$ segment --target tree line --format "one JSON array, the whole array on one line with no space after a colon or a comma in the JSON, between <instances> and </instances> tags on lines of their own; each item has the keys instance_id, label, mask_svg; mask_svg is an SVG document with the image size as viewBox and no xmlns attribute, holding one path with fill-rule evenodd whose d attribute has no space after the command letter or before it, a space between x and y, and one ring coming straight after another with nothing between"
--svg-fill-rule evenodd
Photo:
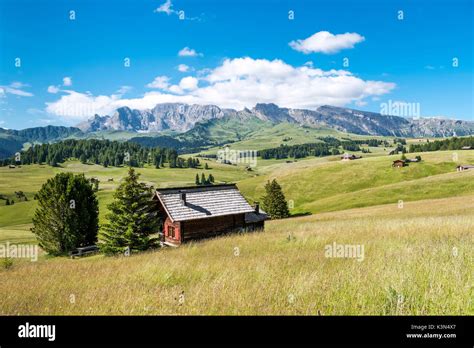
<instances>
[{"instance_id":1,"label":"tree line","mask_svg":"<svg viewBox=\"0 0 474 348\"><path fill-rule=\"evenodd\" d=\"M132 167L142 167L146 164L155 166L155 168L162 168L166 163L172 168L195 168L199 166L199 160L196 158L189 158L186 160L178 156L177 150L163 147L147 148L135 143L93 139L83 140L68 139L60 142L49 144L48 143L32 146L25 151L21 151L18 156L11 158L0 160L0 166L5 166L13 164L47 164L52 166L56 166L71 158L75 158L86 164L99 164L105 167L112 166L121 166L126 165Z\"/></svg>"},{"instance_id":2,"label":"tree line","mask_svg":"<svg viewBox=\"0 0 474 348\"><path fill-rule=\"evenodd\" d=\"M322 156L338 155L342 152L338 149L342 147L343 151L361 151L360 145L366 145L376 147L383 145L388 146L388 142L385 140L374 139L362 140L354 140L346 138L343 140L328 136L329 137L323 137L317 138L323 142L294 145L289 145L283 144L275 148L260 150L257 154L263 159L305 158L309 156L324 157Z\"/></svg>"},{"instance_id":3,"label":"tree line","mask_svg":"<svg viewBox=\"0 0 474 348\"><path fill-rule=\"evenodd\" d=\"M474 137L470 136L471 137L467 137L459 138L455 137L442 140L430 141L426 143L418 144L409 144L409 153L416 152L443 151L444 150L460 150L464 147L470 147L474 150Z\"/></svg>"}]
</instances>

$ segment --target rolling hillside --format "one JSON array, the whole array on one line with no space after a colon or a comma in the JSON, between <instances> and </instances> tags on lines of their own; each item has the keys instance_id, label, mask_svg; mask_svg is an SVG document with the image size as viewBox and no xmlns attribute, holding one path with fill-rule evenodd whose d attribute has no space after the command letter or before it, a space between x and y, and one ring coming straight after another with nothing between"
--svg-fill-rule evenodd
<instances>
[{"instance_id":1,"label":"rolling hillside","mask_svg":"<svg viewBox=\"0 0 474 348\"><path fill-rule=\"evenodd\" d=\"M399 158L399 155L370 157L348 162L343 162L338 159L332 158L311 159L294 163L286 163L282 161L266 169L262 168L264 175L251 178L239 182L239 187L246 196L254 200L259 200L264 191L264 185L268 180L276 178L281 185L288 200L293 200L295 208L291 213L316 213L383 204L394 203L401 199L408 201L464 195L474 193L474 172L457 173L455 169L457 164L474 164L474 151L457 151L458 157L458 162L452 161L453 151L445 151L426 153L421 153L423 161L419 163L411 163L407 168L391 168L392 161ZM408 155L414 157L417 153Z\"/></svg>"},{"instance_id":2,"label":"rolling hillside","mask_svg":"<svg viewBox=\"0 0 474 348\"><path fill-rule=\"evenodd\" d=\"M142 174L141 179L151 185L162 187L194 185L195 174L213 174L217 182L237 182L238 186L246 198L251 201L259 201L264 191L263 187L267 181L275 177L282 186L287 199L293 201L294 208L290 209L291 214L316 213L385 204L396 203L400 200L409 201L474 194L474 171L459 173L455 172L456 163L474 164L474 150L458 151L458 162L452 162L452 151L421 153L423 159L422 163L413 163L406 167L397 169L391 167L392 161L400 156L380 156L363 158L355 161L341 162L338 157L309 158L287 164L285 160L260 160L254 171L246 172L243 165L235 166L221 164L208 160L211 170L195 169L169 169L141 168L137 171ZM20 190L29 197L29 202L17 202L12 206L5 206L4 201L0 201L0 237L7 230L24 231L23 236L27 236L36 203L33 199L34 194L48 178L61 171L85 173L86 177L97 177L100 181L100 189L98 193L101 223L103 222L107 204L111 201L113 192L121 179L126 173L126 168L111 167L105 168L98 165L86 165L75 162L66 162L59 169L44 165L27 165L13 169L6 167L0 167L0 193L11 199L15 199L14 192Z\"/></svg>"},{"instance_id":3,"label":"rolling hillside","mask_svg":"<svg viewBox=\"0 0 474 348\"><path fill-rule=\"evenodd\" d=\"M9 295L0 297L0 314L85 315L128 315L177 314L277 315L474 315L474 304L472 300L474 230L474 195L407 203L402 210L393 204L269 222L264 232L228 236L186 245L176 249L172 248L126 257L109 258L97 256L76 260L62 258L44 259L36 263L17 261L10 270L0 269L0 293ZM364 260L325 257L325 247L335 242L364 246Z\"/></svg>"},{"instance_id":4,"label":"rolling hillside","mask_svg":"<svg viewBox=\"0 0 474 348\"><path fill-rule=\"evenodd\" d=\"M260 160L254 171L245 171L244 166L222 165L209 160L210 170L141 168L142 180L159 187L192 185L195 173L212 173L219 182L237 182L244 195L251 200L260 198L265 181L275 177L283 186L287 199L294 200L293 214L312 212L310 216L267 222L264 232L236 234L185 245L177 249L168 248L126 257L110 258L100 255L83 259L51 258L41 252L37 263L16 259L10 268L0 267L0 292L9 295L0 297L0 314L74 314L141 314L254 314L369 315L474 314L472 298L474 230L474 172L456 173L451 151L420 154L424 161L399 169L391 168L391 161L399 156L376 156L343 163L336 157L310 158L290 163L283 160ZM11 169L7 167L0 168L0 192L12 199L16 190L25 191L29 202L17 202L12 206L0 205L0 243L37 243L29 230L36 203L32 197L46 179L61 171L81 173L100 180L99 202L101 224L116 186L127 169L67 162L60 168L32 165ZM333 243L364 246L363 260L325 257L325 248ZM474 151L458 151L459 163L474 163ZM397 204L399 199L406 201L401 209ZM72 294L76 302L69 302Z\"/></svg>"}]
</instances>

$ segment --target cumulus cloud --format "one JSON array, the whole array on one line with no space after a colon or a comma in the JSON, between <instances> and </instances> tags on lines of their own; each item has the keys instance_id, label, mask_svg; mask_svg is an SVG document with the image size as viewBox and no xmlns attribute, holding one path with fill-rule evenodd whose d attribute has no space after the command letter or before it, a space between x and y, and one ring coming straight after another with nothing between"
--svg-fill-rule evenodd
<instances>
[{"instance_id":1,"label":"cumulus cloud","mask_svg":"<svg viewBox=\"0 0 474 348\"><path fill-rule=\"evenodd\" d=\"M194 90L198 88L198 79L194 77L190 76L182 78L179 84L179 87L184 90Z\"/></svg>"},{"instance_id":2,"label":"cumulus cloud","mask_svg":"<svg viewBox=\"0 0 474 348\"><path fill-rule=\"evenodd\" d=\"M196 52L195 50L188 47L185 47L178 52L178 56L183 57L192 57L201 56L204 54Z\"/></svg>"},{"instance_id":3,"label":"cumulus cloud","mask_svg":"<svg viewBox=\"0 0 474 348\"><path fill-rule=\"evenodd\" d=\"M47 91L50 93L55 94L59 92L60 90L57 86L51 85L49 87L48 85Z\"/></svg>"},{"instance_id":4,"label":"cumulus cloud","mask_svg":"<svg viewBox=\"0 0 474 348\"><path fill-rule=\"evenodd\" d=\"M177 68L179 70L177 71L183 72L187 72L191 69L190 68L188 65L184 64L179 64Z\"/></svg>"},{"instance_id":5,"label":"cumulus cloud","mask_svg":"<svg viewBox=\"0 0 474 348\"><path fill-rule=\"evenodd\" d=\"M167 89L169 86L169 77L165 76L157 76L152 82L146 85L146 87L150 88L161 89Z\"/></svg>"},{"instance_id":6,"label":"cumulus cloud","mask_svg":"<svg viewBox=\"0 0 474 348\"><path fill-rule=\"evenodd\" d=\"M355 44L360 43L366 39L358 33L333 34L327 31L320 31L305 39L296 40L289 43L290 47L297 51L307 54L312 53L319 53L329 54L336 53L344 49L353 48Z\"/></svg>"},{"instance_id":7,"label":"cumulus cloud","mask_svg":"<svg viewBox=\"0 0 474 348\"><path fill-rule=\"evenodd\" d=\"M257 103L274 103L283 107L315 109L322 105L344 106L354 102L363 103L365 98L372 98L388 93L395 87L395 83L362 79L345 70L324 70L307 65L293 66L281 60L254 59L246 57L244 58L226 59L222 64L213 69L207 71L198 78L191 76L184 77L178 84L170 84L170 79L165 76L159 76L147 86L160 90L150 91L138 98L124 99L117 95L107 96L94 96L88 93L70 92L54 103L48 104L48 112L62 116L79 117L77 111L70 107L75 103L82 105L82 110L89 110L80 117L87 118L97 113L103 115L112 113L117 107L126 106L137 109L151 109L158 103L179 102L191 104L214 104L222 107L240 109L253 106Z\"/></svg>"},{"instance_id":8,"label":"cumulus cloud","mask_svg":"<svg viewBox=\"0 0 474 348\"><path fill-rule=\"evenodd\" d=\"M96 114L105 115L113 112L117 108L116 103L120 98L118 95L106 96L94 96L89 93L80 93L73 91L65 91L67 95L63 95L58 101L50 103L46 103L47 107L46 108L47 113L63 117L68 119L79 120L86 119Z\"/></svg>"},{"instance_id":9,"label":"cumulus cloud","mask_svg":"<svg viewBox=\"0 0 474 348\"><path fill-rule=\"evenodd\" d=\"M64 77L63 80L63 86L71 86L72 84L72 78L70 77Z\"/></svg>"}]
</instances>

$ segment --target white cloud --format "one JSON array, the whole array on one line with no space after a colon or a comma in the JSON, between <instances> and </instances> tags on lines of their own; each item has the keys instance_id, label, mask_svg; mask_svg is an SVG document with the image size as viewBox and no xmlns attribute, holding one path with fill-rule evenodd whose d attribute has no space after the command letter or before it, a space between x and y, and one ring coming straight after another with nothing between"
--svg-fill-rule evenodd
<instances>
[{"instance_id":1,"label":"white cloud","mask_svg":"<svg viewBox=\"0 0 474 348\"><path fill-rule=\"evenodd\" d=\"M64 77L63 80L63 86L71 86L72 84L72 78L70 77Z\"/></svg>"},{"instance_id":2,"label":"white cloud","mask_svg":"<svg viewBox=\"0 0 474 348\"><path fill-rule=\"evenodd\" d=\"M194 90L198 88L198 79L194 77L190 76L189 76L182 78L179 84L179 87L184 90Z\"/></svg>"},{"instance_id":3,"label":"white cloud","mask_svg":"<svg viewBox=\"0 0 474 348\"><path fill-rule=\"evenodd\" d=\"M33 94L29 92L22 90L22 88L27 87L29 87L29 85L21 83L22 82L12 82L10 85L6 86L0 85L0 97L4 97L8 94L24 97L29 97L33 96Z\"/></svg>"},{"instance_id":4,"label":"white cloud","mask_svg":"<svg viewBox=\"0 0 474 348\"><path fill-rule=\"evenodd\" d=\"M179 64L177 68L180 72L187 72L191 69L190 68L188 65L184 64Z\"/></svg>"},{"instance_id":5,"label":"white cloud","mask_svg":"<svg viewBox=\"0 0 474 348\"><path fill-rule=\"evenodd\" d=\"M200 21L202 16L202 15L198 17L189 17L185 15L185 11L181 9L179 10L175 10L173 9L173 5L171 0L167 0L152 12L157 13L164 13L168 15L168 16L172 15L172 14L177 16L181 20L189 20L193 21L197 20Z\"/></svg>"},{"instance_id":6,"label":"white cloud","mask_svg":"<svg viewBox=\"0 0 474 348\"><path fill-rule=\"evenodd\" d=\"M77 120L86 119L96 114L103 115L112 113L117 107L115 104L119 99L119 95L105 96L99 96L95 97L89 93L80 93L73 91L64 91L68 94L62 96L57 102L47 103L46 111L51 114L63 117L69 119Z\"/></svg>"},{"instance_id":7,"label":"white cloud","mask_svg":"<svg viewBox=\"0 0 474 348\"><path fill-rule=\"evenodd\" d=\"M116 92L118 95L122 95L127 93L133 89L133 87L131 86L123 85L125 86L121 86Z\"/></svg>"},{"instance_id":8,"label":"white cloud","mask_svg":"<svg viewBox=\"0 0 474 348\"><path fill-rule=\"evenodd\" d=\"M55 94L59 92L60 90L57 86L51 85L49 87L48 85L47 91L50 93Z\"/></svg>"},{"instance_id":9,"label":"white cloud","mask_svg":"<svg viewBox=\"0 0 474 348\"><path fill-rule=\"evenodd\" d=\"M163 89L167 89L169 86L169 77L165 76L157 76L152 82L146 85L146 87L150 88Z\"/></svg>"},{"instance_id":10,"label":"white cloud","mask_svg":"<svg viewBox=\"0 0 474 348\"><path fill-rule=\"evenodd\" d=\"M171 102L181 102L191 104L214 104L222 107L240 109L253 106L257 103L274 103L283 107L315 109L322 105L344 106L353 103L364 103L364 98L372 98L388 93L395 87L395 83L360 79L347 70L324 70L305 65L296 67L279 60L254 59L248 57L244 58L227 59L219 66L202 74L199 78L188 76L180 80L179 84L171 85L169 77L159 76L148 85L161 90L147 92L141 98L123 99L120 95L102 96L94 96L89 93L79 93L71 91L54 103L49 103L47 109L49 113L65 117L86 118L92 116L96 113L101 115L110 114L118 107L127 106L137 109L149 109L160 103Z\"/></svg>"},{"instance_id":11,"label":"white cloud","mask_svg":"<svg viewBox=\"0 0 474 348\"><path fill-rule=\"evenodd\" d=\"M192 57L201 56L204 54L196 52L195 50L188 47L185 47L178 52L178 56L183 57Z\"/></svg>"},{"instance_id":12,"label":"white cloud","mask_svg":"<svg viewBox=\"0 0 474 348\"><path fill-rule=\"evenodd\" d=\"M167 1L154 10L154 12L161 13L165 13L168 15L169 15L176 12L172 9L173 6L171 0L165 0Z\"/></svg>"},{"instance_id":13,"label":"white cloud","mask_svg":"<svg viewBox=\"0 0 474 348\"><path fill-rule=\"evenodd\" d=\"M353 48L355 44L359 43L365 40L365 38L357 33L333 34L327 31L320 31L305 39L293 41L289 43L290 47L297 51L302 52L306 54L319 52L327 54L336 53L343 49Z\"/></svg>"}]
</instances>

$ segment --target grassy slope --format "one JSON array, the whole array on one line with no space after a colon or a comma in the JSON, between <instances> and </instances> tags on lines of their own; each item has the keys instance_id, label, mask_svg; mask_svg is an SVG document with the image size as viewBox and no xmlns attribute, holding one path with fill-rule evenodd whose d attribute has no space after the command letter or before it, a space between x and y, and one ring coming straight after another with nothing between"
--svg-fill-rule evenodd
<instances>
[{"instance_id":1,"label":"grassy slope","mask_svg":"<svg viewBox=\"0 0 474 348\"><path fill-rule=\"evenodd\" d=\"M420 314L474 314L473 291L472 285L474 272L473 264L474 195L464 197L407 203L403 209L397 209L396 205L380 206L278 221L268 222L265 232L222 237L207 241L128 257L110 258L99 256L78 260L58 258L43 260L35 264L29 262L15 263L10 270L0 269L0 293L9 295L0 297L0 314L241 314L337 314L388 314L397 315ZM325 246L334 242L364 245L364 260L329 258L324 257ZM69 302L72 294L76 303Z\"/></svg>"},{"instance_id":2,"label":"grassy slope","mask_svg":"<svg viewBox=\"0 0 474 348\"><path fill-rule=\"evenodd\" d=\"M370 136L362 136L339 132L333 129L321 127L315 128L303 127L295 124L287 123L281 123L274 125L270 125L263 128L259 128L250 134L247 134L245 139L237 142L229 144L232 149L243 150L257 150L278 147L282 144L291 145L319 142L319 137L330 136L338 138L365 139L371 138L384 139L389 139L388 137ZM200 153L215 153L220 148L214 147L206 151ZM375 149L375 152L381 148L371 148L371 150ZM287 141L283 141L286 137Z\"/></svg>"},{"instance_id":3,"label":"grassy slope","mask_svg":"<svg viewBox=\"0 0 474 348\"><path fill-rule=\"evenodd\" d=\"M459 173L455 171L457 163L452 161L452 151L441 152L422 153L423 162L419 163L413 163L403 168L391 168L391 162L400 156L381 156L346 162L333 158L316 159L287 164L281 162L266 169L262 168L263 175L243 180L239 183L239 187L246 196L257 201L264 193L264 183L275 177L281 185L288 200L293 200L295 208L292 212L296 213L309 212L314 213L397 202L401 200L410 201L431 198L437 198L474 193L474 171ZM474 151L458 151L459 163L469 163L474 164Z\"/></svg>"}]
</instances>

